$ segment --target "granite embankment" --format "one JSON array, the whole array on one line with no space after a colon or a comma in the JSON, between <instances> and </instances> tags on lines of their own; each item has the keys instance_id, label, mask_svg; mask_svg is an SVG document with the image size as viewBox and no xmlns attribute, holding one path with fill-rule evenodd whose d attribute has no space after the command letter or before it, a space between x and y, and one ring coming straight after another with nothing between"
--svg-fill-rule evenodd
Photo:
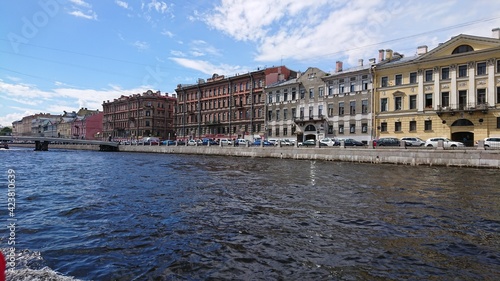
<instances>
[{"instance_id":1,"label":"granite embankment","mask_svg":"<svg viewBox=\"0 0 500 281\"><path fill-rule=\"evenodd\" d=\"M230 146L163 146L119 145L119 152L136 152L178 154L195 154L225 156L242 157L276 158L289 159L299 159L354 162L365 163L415 165L445 166L484 168L500 168L500 150L489 150L473 148L448 149L426 148L366 148L314 147L250 147L240 146L236 147ZM48 149L66 149L99 150L99 146L91 145L73 145L51 144ZM24 143L23 147L30 146Z\"/></svg>"}]
</instances>

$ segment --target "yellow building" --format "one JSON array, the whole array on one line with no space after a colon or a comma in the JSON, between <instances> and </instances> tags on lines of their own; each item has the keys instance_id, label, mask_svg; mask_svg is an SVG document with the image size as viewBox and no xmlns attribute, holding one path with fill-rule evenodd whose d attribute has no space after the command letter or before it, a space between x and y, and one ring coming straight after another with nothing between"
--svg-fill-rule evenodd
<instances>
[{"instance_id":1,"label":"yellow building","mask_svg":"<svg viewBox=\"0 0 500 281\"><path fill-rule=\"evenodd\" d=\"M408 136L419 137L425 140L432 137L444 137L463 142L469 146L487 137L500 136L500 28L495 28L492 38L467 35L458 35L428 52L426 46L418 47L416 57L405 57L390 50L379 50L380 63L375 67L374 76L375 89L374 96L374 107L375 111L374 128L377 128L375 138L392 136L400 138Z\"/></svg>"}]
</instances>

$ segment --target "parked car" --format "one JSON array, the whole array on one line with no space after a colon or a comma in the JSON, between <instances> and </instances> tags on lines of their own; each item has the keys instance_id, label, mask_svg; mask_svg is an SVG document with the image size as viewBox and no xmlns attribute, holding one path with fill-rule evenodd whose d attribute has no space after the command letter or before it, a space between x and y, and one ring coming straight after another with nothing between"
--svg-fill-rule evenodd
<instances>
[{"instance_id":1,"label":"parked car","mask_svg":"<svg viewBox=\"0 0 500 281\"><path fill-rule=\"evenodd\" d=\"M287 139L283 140L286 142L287 142L292 146L294 146L296 142L296 141L292 139L293 140Z\"/></svg>"},{"instance_id":2,"label":"parked car","mask_svg":"<svg viewBox=\"0 0 500 281\"><path fill-rule=\"evenodd\" d=\"M171 146L176 144L177 143L173 140L165 140L161 142L161 145Z\"/></svg>"},{"instance_id":3,"label":"parked car","mask_svg":"<svg viewBox=\"0 0 500 281\"><path fill-rule=\"evenodd\" d=\"M160 141L160 139L159 138L151 137L146 137L142 139L141 144L148 145L159 145Z\"/></svg>"},{"instance_id":4,"label":"parked car","mask_svg":"<svg viewBox=\"0 0 500 281\"><path fill-rule=\"evenodd\" d=\"M431 138L426 141L425 144L426 147L437 147L439 141L443 141L443 146L446 147L464 147L465 145L461 142L453 141L447 138L443 137L438 137L434 138Z\"/></svg>"},{"instance_id":5,"label":"parked car","mask_svg":"<svg viewBox=\"0 0 500 281\"><path fill-rule=\"evenodd\" d=\"M197 145L197 141L193 139L190 139L187 143L188 146L196 146Z\"/></svg>"},{"instance_id":6,"label":"parked car","mask_svg":"<svg viewBox=\"0 0 500 281\"><path fill-rule=\"evenodd\" d=\"M237 139L236 141L236 145L239 146L239 145L244 146L246 146L247 142L247 140L243 139Z\"/></svg>"},{"instance_id":7,"label":"parked car","mask_svg":"<svg viewBox=\"0 0 500 281\"><path fill-rule=\"evenodd\" d=\"M304 146L308 147L311 146L316 146L316 140L312 139L307 139L309 140L305 140L305 141L298 144L298 146Z\"/></svg>"},{"instance_id":8,"label":"parked car","mask_svg":"<svg viewBox=\"0 0 500 281\"><path fill-rule=\"evenodd\" d=\"M210 144L211 146L214 145L218 145L218 143L214 140L208 138L204 138L203 140L202 138L202 145L206 145Z\"/></svg>"},{"instance_id":9,"label":"parked car","mask_svg":"<svg viewBox=\"0 0 500 281\"><path fill-rule=\"evenodd\" d=\"M223 146L232 145L232 141L229 139L225 138L221 138L219 141L219 144L222 144Z\"/></svg>"},{"instance_id":10,"label":"parked car","mask_svg":"<svg viewBox=\"0 0 500 281\"><path fill-rule=\"evenodd\" d=\"M326 146L335 146L340 144L335 140L331 138L324 138L320 140L320 145L323 144Z\"/></svg>"},{"instance_id":11,"label":"parked car","mask_svg":"<svg viewBox=\"0 0 500 281\"><path fill-rule=\"evenodd\" d=\"M263 141L260 139L256 139L253 143L254 146L261 146L261 141L262 143L262 145L265 146L274 146L274 144L270 143L271 142L265 140Z\"/></svg>"},{"instance_id":12,"label":"parked car","mask_svg":"<svg viewBox=\"0 0 500 281\"><path fill-rule=\"evenodd\" d=\"M405 142L407 146L423 146L425 143L425 141L417 137L404 137L400 140Z\"/></svg>"},{"instance_id":13,"label":"parked car","mask_svg":"<svg viewBox=\"0 0 500 281\"><path fill-rule=\"evenodd\" d=\"M500 148L500 138L492 137L494 138L485 138L484 141L484 145L485 147Z\"/></svg>"},{"instance_id":14,"label":"parked car","mask_svg":"<svg viewBox=\"0 0 500 281\"><path fill-rule=\"evenodd\" d=\"M186 145L186 144L185 140L180 140L176 141L177 143L177 145L182 146Z\"/></svg>"},{"instance_id":15,"label":"parked car","mask_svg":"<svg viewBox=\"0 0 500 281\"><path fill-rule=\"evenodd\" d=\"M398 138L390 137L383 137L385 138L380 138L377 140L376 141L376 146L400 146L400 141Z\"/></svg>"},{"instance_id":16,"label":"parked car","mask_svg":"<svg viewBox=\"0 0 500 281\"><path fill-rule=\"evenodd\" d=\"M366 145L362 142L352 139L348 138L349 139L344 139L344 145L347 146L364 146Z\"/></svg>"}]
</instances>

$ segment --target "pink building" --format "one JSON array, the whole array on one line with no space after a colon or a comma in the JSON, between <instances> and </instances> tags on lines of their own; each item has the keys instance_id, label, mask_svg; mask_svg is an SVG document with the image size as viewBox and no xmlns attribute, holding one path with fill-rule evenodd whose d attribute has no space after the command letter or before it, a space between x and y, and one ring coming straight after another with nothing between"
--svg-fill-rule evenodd
<instances>
[{"instance_id":1,"label":"pink building","mask_svg":"<svg viewBox=\"0 0 500 281\"><path fill-rule=\"evenodd\" d=\"M96 113L83 116L77 116L73 122L71 129L71 137L74 138L92 140L102 140L103 118L103 112L96 112Z\"/></svg>"}]
</instances>

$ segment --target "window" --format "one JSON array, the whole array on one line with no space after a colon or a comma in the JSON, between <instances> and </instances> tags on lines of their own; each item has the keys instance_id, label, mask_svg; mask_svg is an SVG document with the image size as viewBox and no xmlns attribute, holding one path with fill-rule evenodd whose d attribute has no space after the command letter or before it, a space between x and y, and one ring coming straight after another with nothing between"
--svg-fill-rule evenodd
<instances>
[{"instance_id":1,"label":"window","mask_svg":"<svg viewBox=\"0 0 500 281\"><path fill-rule=\"evenodd\" d=\"M459 46L453 50L452 54L455 54L469 52L474 51L472 47L468 45L461 45Z\"/></svg>"},{"instance_id":2,"label":"window","mask_svg":"<svg viewBox=\"0 0 500 281\"><path fill-rule=\"evenodd\" d=\"M368 80L362 80L362 90L368 90Z\"/></svg>"},{"instance_id":3,"label":"window","mask_svg":"<svg viewBox=\"0 0 500 281\"><path fill-rule=\"evenodd\" d=\"M276 128L275 131L275 135L277 138L280 134L279 133L279 128Z\"/></svg>"},{"instance_id":4,"label":"window","mask_svg":"<svg viewBox=\"0 0 500 281\"><path fill-rule=\"evenodd\" d=\"M305 97L305 90L304 89L300 89L300 99L304 99Z\"/></svg>"},{"instance_id":5,"label":"window","mask_svg":"<svg viewBox=\"0 0 500 281\"><path fill-rule=\"evenodd\" d=\"M417 72L411 72L410 74L409 81L410 79L410 84L418 83L417 82Z\"/></svg>"},{"instance_id":6,"label":"window","mask_svg":"<svg viewBox=\"0 0 500 281\"><path fill-rule=\"evenodd\" d=\"M328 134L333 134L333 125L328 125Z\"/></svg>"},{"instance_id":7,"label":"window","mask_svg":"<svg viewBox=\"0 0 500 281\"><path fill-rule=\"evenodd\" d=\"M387 98L382 98L381 101L381 112L383 112L387 111Z\"/></svg>"},{"instance_id":8,"label":"window","mask_svg":"<svg viewBox=\"0 0 500 281\"><path fill-rule=\"evenodd\" d=\"M328 95L331 96L333 95L333 91L334 87L333 86L329 86L328 91Z\"/></svg>"},{"instance_id":9,"label":"window","mask_svg":"<svg viewBox=\"0 0 500 281\"><path fill-rule=\"evenodd\" d=\"M268 129L268 137L272 137L272 129Z\"/></svg>"},{"instance_id":10,"label":"window","mask_svg":"<svg viewBox=\"0 0 500 281\"><path fill-rule=\"evenodd\" d=\"M387 124L386 122L382 122L380 128L381 132L387 132Z\"/></svg>"},{"instance_id":11,"label":"window","mask_svg":"<svg viewBox=\"0 0 500 281\"><path fill-rule=\"evenodd\" d=\"M288 94L287 89L284 90L283 99L284 101L288 101Z\"/></svg>"},{"instance_id":12,"label":"window","mask_svg":"<svg viewBox=\"0 0 500 281\"><path fill-rule=\"evenodd\" d=\"M150 126L150 121L145 120L147 121L145 121L145 126L148 127Z\"/></svg>"},{"instance_id":13,"label":"window","mask_svg":"<svg viewBox=\"0 0 500 281\"><path fill-rule=\"evenodd\" d=\"M425 73L425 82L429 82L433 81L433 70L426 70Z\"/></svg>"},{"instance_id":14,"label":"window","mask_svg":"<svg viewBox=\"0 0 500 281\"><path fill-rule=\"evenodd\" d=\"M345 93L344 92L344 84L342 83L343 84L339 84L339 94Z\"/></svg>"},{"instance_id":15,"label":"window","mask_svg":"<svg viewBox=\"0 0 500 281\"><path fill-rule=\"evenodd\" d=\"M284 129L283 127L283 136L288 136L288 130L286 129L289 129L285 127Z\"/></svg>"},{"instance_id":16,"label":"window","mask_svg":"<svg viewBox=\"0 0 500 281\"><path fill-rule=\"evenodd\" d=\"M354 101L350 101L350 115L355 115L356 113L355 106L356 102Z\"/></svg>"},{"instance_id":17,"label":"window","mask_svg":"<svg viewBox=\"0 0 500 281\"><path fill-rule=\"evenodd\" d=\"M279 90L276 94L276 102L280 102L281 100Z\"/></svg>"},{"instance_id":18,"label":"window","mask_svg":"<svg viewBox=\"0 0 500 281\"><path fill-rule=\"evenodd\" d=\"M328 104L328 117L333 117L334 113L333 111L334 109L334 104Z\"/></svg>"},{"instance_id":19,"label":"window","mask_svg":"<svg viewBox=\"0 0 500 281\"><path fill-rule=\"evenodd\" d=\"M362 123L362 133L367 133L368 129L367 131L368 127L368 123Z\"/></svg>"},{"instance_id":20,"label":"window","mask_svg":"<svg viewBox=\"0 0 500 281\"><path fill-rule=\"evenodd\" d=\"M350 84L350 90L351 94L353 92L355 92L355 84L356 83L352 82Z\"/></svg>"},{"instance_id":21,"label":"window","mask_svg":"<svg viewBox=\"0 0 500 281\"><path fill-rule=\"evenodd\" d=\"M292 108L292 118L295 118L296 116L296 108Z\"/></svg>"},{"instance_id":22,"label":"window","mask_svg":"<svg viewBox=\"0 0 500 281\"><path fill-rule=\"evenodd\" d=\"M441 95L441 106L444 107L448 107L449 105L449 92L442 92Z\"/></svg>"},{"instance_id":23,"label":"window","mask_svg":"<svg viewBox=\"0 0 500 281\"><path fill-rule=\"evenodd\" d=\"M409 98L409 109L416 109L417 107L417 96L415 95L410 95Z\"/></svg>"},{"instance_id":24,"label":"window","mask_svg":"<svg viewBox=\"0 0 500 281\"><path fill-rule=\"evenodd\" d=\"M486 62L480 62L482 63L477 63L477 75L486 75Z\"/></svg>"},{"instance_id":25,"label":"window","mask_svg":"<svg viewBox=\"0 0 500 281\"><path fill-rule=\"evenodd\" d=\"M403 75L399 74L395 76L395 85L402 85L402 76Z\"/></svg>"},{"instance_id":26,"label":"window","mask_svg":"<svg viewBox=\"0 0 500 281\"><path fill-rule=\"evenodd\" d=\"M486 102L486 89L477 89L477 104L480 105L485 104Z\"/></svg>"},{"instance_id":27,"label":"window","mask_svg":"<svg viewBox=\"0 0 500 281\"><path fill-rule=\"evenodd\" d=\"M497 60L496 67L496 72L499 73L500 73L500 60Z\"/></svg>"},{"instance_id":28,"label":"window","mask_svg":"<svg viewBox=\"0 0 500 281\"><path fill-rule=\"evenodd\" d=\"M441 80L445 80L450 79L449 72L449 67L443 67L441 70Z\"/></svg>"},{"instance_id":29,"label":"window","mask_svg":"<svg viewBox=\"0 0 500 281\"><path fill-rule=\"evenodd\" d=\"M417 125L416 121L410 121L409 124L409 128L410 132L415 131L416 131L417 127Z\"/></svg>"},{"instance_id":30,"label":"window","mask_svg":"<svg viewBox=\"0 0 500 281\"><path fill-rule=\"evenodd\" d=\"M344 134L344 125L339 125L339 130L338 128L339 134Z\"/></svg>"},{"instance_id":31,"label":"window","mask_svg":"<svg viewBox=\"0 0 500 281\"><path fill-rule=\"evenodd\" d=\"M268 112L268 118L266 119L271 120L272 120L272 112L270 109Z\"/></svg>"},{"instance_id":32,"label":"window","mask_svg":"<svg viewBox=\"0 0 500 281\"><path fill-rule=\"evenodd\" d=\"M309 90L309 97L310 99L314 99L314 90L315 89L311 88Z\"/></svg>"},{"instance_id":33,"label":"window","mask_svg":"<svg viewBox=\"0 0 500 281\"><path fill-rule=\"evenodd\" d=\"M339 115L342 116L344 115L344 102L340 102L339 105Z\"/></svg>"},{"instance_id":34,"label":"window","mask_svg":"<svg viewBox=\"0 0 500 281\"><path fill-rule=\"evenodd\" d=\"M362 100L362 114L367 114L368 112L368 100Z\"/></svg>"},{"instance_id":35,"label":"window","mask_svg":"<svg viewBox=\"0 0 500 281\"><path fill-rule=\"evenodd\" d=\"M500 127L500 117L497 117L497 129L499 129Z\"/></svg>"},{"instance_id":36,"label":"window","mask_svg":"<svg viewBox=\"0 0 500 281\"><path fill-rule=\"evenodd\" d=\"M397 132L401 132L402 126L401 127L401 122L397 121L396 123L395 121L395 131Z\"/></svg>"},{"instance_id":37,"label":"window","mask_svg":"<svg viewBox=\"0 0 500 281\"><path fill-rule=\"evenodd\" d=\"M294 100L296 100L296 89L294 88L292 88L292 95L291 99Z\"/></svg>"},{"instance_id":38,"label":"window","mask_svg":"<svg viewBox=\"0 0 500 281\"><path fill-rule=\"evenodd\" d=\"M270 104L274 103L272 101L272 94L269 94L268 99L268 103Z\"/></svg>"},{"instance_id":39,"label":"window","mask_svg":"<svg viewBox=\"0 0 500 281\"><path fill-rule=\"evenodd\" d=\"M355 124L350 124L350 133L353 134L355 133L356 129L356 128Z\"/></svg>"},{"instance_id":40,"label":"window","mask_svg":"<svg viewBox=\"0 0 500 281\"><path fill-rule=\"evenodd\" d=\"M323 87L319 87L319 97L323 97L324 95L324 88Z\"/></svg>"},{"instance_id":41,"label":"window","mask_svg":"<svg viewBox=\"0 0 500 281\"><path fill-rule=\"evenodd\" d=\"M381 80L381 87L387 87L388 85L388 77L382 77Z\"/></svg>"},{"instance_id":42,"label":"window","mask_svg":"<svg viewBox=\"0 0 500 281\"><path fill-rule=\"evenodd\" d=\"M431 103L433 102L432 99L432 95L430 92L429 94L425 94L425 108L432 108L433 104Z\"/></svg>"},{"instance_id":43,"label":"window","mask_svg":"<svg viewBox=\"0 0 500 281\"><path fill-rule=\"evenodd\" d=\"M283 109L283 119L286 120L287 120L288 116L288 109Z\"/></svg>"},{"instance_id":44,"label":"window","mask_svg":"<svg viewBox=\"0 0 500 281\"><path fill-rule=\"evenodd\" d=\"M500 87L497 87L496 90L496 103L500 103Z\"/></svg>"},{"instance_id":45,"label":"window","mask_svg":"<svg viewBox=\"0 0 500 281\"><path fill-rule=\"evenodd\" d=\"M280 119L280 110L276 110L276 121L279 121Z\"/></svg>"},{"instance_id":46,"label":"window","mask_svg":"<svg viewBox=\"0 0 500 281\"><path fill-rule=\"evenodd\" d=\"M303 119L304 119L304 107L301 107L300 110L300 118Z\"/></svg>"},{"instance_id":47,"label":"window","mask_svg":"<svg viewBox=\"0 0 500 281\"><path fill-rule=\"evenodd\" d=\"M459 109L465 109L467 102L467 91L465 90L460 90L458 95L459 101Z\"/></svg>"},{"instance_id":48,"label":"window","mask_svg":"<svg viewBox=\"0 0 500 281\"><path fill-rule=\"evenodd\" d=\"M313 119L313 115L314 117L313 112L313 106L309 106L309 119Z\"/></svg>"},{"instance_id":49,"label":"window","mask_svg":"<svg viewBox=\"0 0 500 281\"><path fill-rule=\"evenodd\" d=\"M323 105L319 105L318 108L318 116L321 117L322 117L323 113Z\"/></svg>"},{"instance_id":50,"label":"window","mask_svg":"<svg viewBox=\"0 0 500 281\"><path fill-rule=\"evenodd\" d=\"M146 116L151 116L151 112L149 111L144 112L146 113Z\"/></svg>"},{"instance_id":51,"label":"window","mask_svg":"<svg viewBox=\"0 0 500 281\"><path fill-rule=\"evenodd\" d=\"M432 130L432 120L425 120L424 126L424 130L428 131Z\"/></svg>"},{"instance_id":52,"label":"window","mask_svg":"<svg viewBox=\"0 0 500 281\"><path fill-rule=\"evenodd\" d=\"M395 97L395 110L402 110L402 97Z\"/></svg>"},{"instance_id":53,"label":"window","mask_svg":"<svg viewBox=\"0 0 500 281\"><path fill-rule=\"evenodd\" d=\"M458 69L458 77L467 77L467 65L460 65Z\"/></svg>"}]
</instances>

